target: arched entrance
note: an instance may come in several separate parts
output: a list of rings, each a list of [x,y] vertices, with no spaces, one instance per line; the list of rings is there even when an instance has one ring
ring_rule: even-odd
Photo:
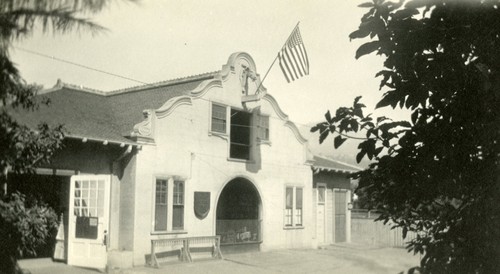
[[[253,250],[258,250],[262,239],[261,230],[262,205],[260,196],[255,186],[249,180],[242,178],[235,178],[226,184],[219,197],[217,205],[216,216],[216,234],[221,236],[221,247],[224,253],[231,252]]]

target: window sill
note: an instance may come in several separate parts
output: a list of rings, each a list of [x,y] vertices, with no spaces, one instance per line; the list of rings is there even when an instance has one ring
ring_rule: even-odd
[[[223,138],[227,138],[228,136],[228,134],[227,133],[223,133],[214,131],[209,131],[208,134],[210,136],[218,136]]]
[[[233,158],[227,158],[227,160],[233,162],[248,163],[255,163],[254,161],[250,160],[243,159]]]
[[[286,230],[294,230],[303,229],[306,227],[302,226],[284,226],[283,229]]]
[[[152,232],[149,234],[154,235],[165,235],[182,234],[186,234],[189,232],[185,230],[172,230],[170,231],[158,231]]]
[[[267,145],[271,146],[272,145],[271,141],[267,140],[258,140],[257,143],[259,145]]]

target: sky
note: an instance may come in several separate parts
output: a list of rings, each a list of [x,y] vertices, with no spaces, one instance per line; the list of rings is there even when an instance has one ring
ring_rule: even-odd
[[[266,1],[260,0],[248,1],[210,0],[148,1],[144,0],[138,3],[115,2],[100,13],[92,17],[92,20],[107,28],[107,32],[93,36],[87,32],[59,35],[36,33],[31,37],[17,42],[11,52],[11,56],[25,80],[30,83],[37,83],[49,88],[55,85],[57,80],[104,91],[109,91],[139,85],[138,83],[65,63],[23,51],[28,50],[147,83],[151,83],[219,70],[233,52],[245,51],[252,56],[262,79],[296,24],[300,21],[299,27],[309,59],[310,74],[291,83],[287,83],[277,63],[273,66],[263,84],[293,121],[300,125],[321,121],[327,109],[333,112],[340,106],[350,106],[357,95],[363,96],[362,102],[367,106],[366,112],[371,112],[383,93],[378,90],[380,79],[374,78],[375,73],[382,69],[382,58],[373,55],[355,59],[355,51],[365,40],[349,41],[348,35],[358,27],[362,16],[367,10],[356,6],[368,0],[282,0]],[[405,115],[383,110],[375,114],[399,118]]]

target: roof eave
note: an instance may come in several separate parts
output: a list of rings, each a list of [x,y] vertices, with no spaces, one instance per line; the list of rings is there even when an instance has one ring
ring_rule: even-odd
[[[112,145],[119,145],[120,147],[124,147],[127,145],[135,146],[139,148],[143,145],[132,141],[125,141],[111,140],[100,138],[91,137],[87,137],[76,135],[69,134],[64,136],[67,139],[73,139],[80,140],[84,143],[89,142],[87,141],[99,142],[105,145],[111,144]]]
[[[358,171],[343,169],[329,167],[319,166],[313,165],[312,167],[314,171],[318,172],[323,171],[329,171],[339,173],[354,174],[352,173],[358,172]]]

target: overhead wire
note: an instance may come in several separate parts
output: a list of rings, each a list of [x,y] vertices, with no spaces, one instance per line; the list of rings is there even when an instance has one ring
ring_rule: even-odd
[[[54,60],[60,62],[72,65],[89,70],[109,75],[110,76],[116,77],[130,81],[146,85],[152,85],[152,83],[148,83],[143,81],[137,80],[130,77],[120,75],[99,69],[77,63],[78,62],[71,61],[61,58],[50,55],[36,51],[28,49],[23,48],[18,46],[13,46],[14,48],[27,53]],[[314,128],[312,126],[297,122],[293,122],[294,124],[299,125],[310,130],[310,129]],[[231,124],[238,127],[247,127],[251,128],[256,126],[252,126],[237,124]],[[344,136],[356,139],[362,139],[364,138],[359,138],[342,134],[336,130],[336,132]],[[208,102],[213,102],[204,98],[199,97],[195,99],[199,99],[204,100]],[[277,119],[281,120],[280,118],[269,116],[272,119]],[[236,113],[232,115],[233,117]]]
[[[51,59],[60,62],[64,63],[83,68],[89,70],[101,73],[120,78],[137,83],[149,85],[150,84],[143,81],[140,81],[129,77],[123,76],[113,73],[99,69],[98,69],[84,65],[71,61],[53,56],[35,51],[27,49],[17,46],[12,46],[16,49],[24,52],[43,57]]]

